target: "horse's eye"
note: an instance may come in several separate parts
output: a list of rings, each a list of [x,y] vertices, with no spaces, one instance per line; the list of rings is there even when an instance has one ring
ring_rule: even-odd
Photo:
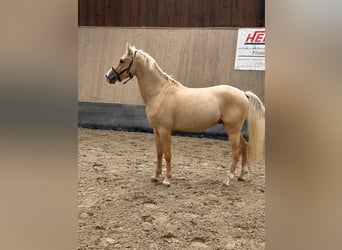
[[[123,59],[120,59],[119,63],[121,64],[125,61]]]

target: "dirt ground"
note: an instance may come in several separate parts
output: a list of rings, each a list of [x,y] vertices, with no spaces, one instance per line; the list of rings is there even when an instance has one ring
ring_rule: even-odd
[[[79,128],[79,187],[78,196],[79,218],[79,249],[226,249],[265,249],[265,168],[264,161],[254,166],[250,166],[246,181],[233,181],[229,187],[221,185],[226,176],[231,160],[229,142],[221,140],[172,136],[172,169],[173,179],[170,187],[149,181],[156,165],[156,152],[153,134],[104,130],[93,130]],[[165,163],[162,171],[165,173]],[[239,167],[237,173],[241,172]]]

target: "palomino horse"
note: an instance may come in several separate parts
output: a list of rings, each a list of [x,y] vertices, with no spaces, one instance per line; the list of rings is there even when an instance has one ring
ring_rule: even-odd
[[[242,169],[238,180],[243,180],[247,170],[247,158],[251,162],[258,162],[263,152],[265,129],[264,119],[265,109],[259,98],[250,91],[245,92],[237,88],[226,85],[215,86],[206,88],[187,88],[164,72],[150,55],[128,44],[126,44],[126,52],[114,66],[104,75],[109,83],[113,84],[117,81],[121,81],[128,78],[124,83],[136,76],[141,94],[146,106],[146,113],[148,121],[153,127],[156,142],[157,154],[157,166],[151,180],[157,182],[162,172],[162,164],[163,154],[166,161],[167,169],[163,184],[170,185],[171,175],[171,131],[191,132],[203,130],[221,122],[228,134],[232,149],[232,161],[228,178],[223,182],[227,185],[234,179],[236,166],[242,154]],[[246,118],[248,123],[249,143],[245,141],[241,133],[241,128]]]

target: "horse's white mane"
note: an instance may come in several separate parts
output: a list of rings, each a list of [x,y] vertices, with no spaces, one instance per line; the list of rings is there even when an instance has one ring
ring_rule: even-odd
[[[153,57],[151,56],[147,53],[142,50],[135,49],[145,57],[145,62],[149,69],[157,72],[171,83],[177,83],[177,81],[176,80],[172,78],[172,76],[163,71]]]

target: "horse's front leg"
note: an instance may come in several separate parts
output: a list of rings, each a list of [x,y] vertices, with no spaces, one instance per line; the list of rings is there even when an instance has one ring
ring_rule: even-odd
[[[164,157],[166,161],[166,165],[167,169],[166,175],[163,181],[163,184],[167,186],[169,186],[172,175],[171,174],[171,131],[166,129],[159,129],[160,140],[161,146],[163,150]]]
[[[156,143],[157,159],[157,165],[154,173],[151,178],[152,183],[153,182],[157,182],[159,177],[162,173],[162,162],[163,152],[163,148],[162,144],[160,140],[160,136],[158,130],[156,129],[154,129],[155,139]]]

